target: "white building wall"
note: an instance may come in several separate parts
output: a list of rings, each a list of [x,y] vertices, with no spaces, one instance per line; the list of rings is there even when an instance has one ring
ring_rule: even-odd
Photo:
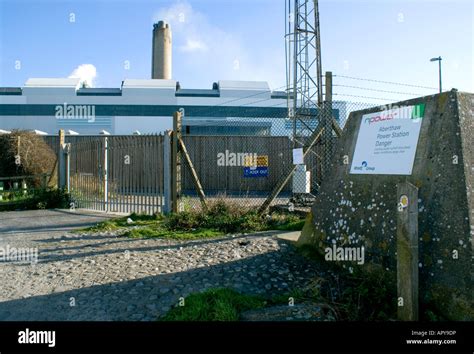
[[[48,133],[49,134],[55,134],[58,132],[56,118],[52,116],[0,116],[0,129],[7,130],[12,130],[16,129],[23,130],[40,130]]]
[[[173,121],[172,117],[159,117],[149,116],[145,117],[135,116],[116,116],[115,119],[115,125],[113,134],[120,135],[129,135],[138,130],[141,134],[155,134],[162,133],[166,130],[172,130],[173,126]]]
[[[219,109],[226,106],[265,107],[286,107],[286,99],[271,99],[271,94],[268,84],[264,82],[219,81],[220,97],[176,97],[176,80],[125,80],[121,88],[121,96],[77,95],[79,84],[78,79],[29,79],[22,89],[23,95],[0,95],[0,104],[30,104],[63,106],[64,104],[75,105],[159,105],[183,107],[190,106],[207,106],[211,108],[203,108],[202,114],[194,114],[193,119],[202,119],[210,115],[219,114]],[[58,119],[54,116],[0,116],[0,129],[8,130],[17,129],[36,129],[52,134],[56,134],[60,128],[73,130],[83,134],[97,134],[102,130],[106,130],[113,134],[130,134],[137,130],[144,134],[153,133],[159,133],[172,128],[172,117],[146,116],[127,116],[105,117],[96,115],[96,120],[92,122],[81,120]],[[281,132],[282,126],[275,126],[271,132]],[[255,120],[263,121],[264,117]],[[238,118],[243,121],[249,118]]]

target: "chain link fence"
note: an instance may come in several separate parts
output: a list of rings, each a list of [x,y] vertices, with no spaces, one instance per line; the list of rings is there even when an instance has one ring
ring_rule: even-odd
[[[214,106],[194,106],[187,111],[181,110],[180,133],[188,158],[180,154],[177,192],[179,201],[178,210],[201,210],[200,185],[207,201],[222,199],[245,208],[263,211],[273,207],[310,209],[323,181],[330,170],[336,146],[351,112],[377,107],[381,108],[401,99],[358,96],[348,89],[355,90],[354,85],[345,85],[342,80],[360,80],[364,79],[336,75],[338,91],[328,96],[336,98],[317,106],[292,112],[292,96],[283,91],[262,91],[248,96],[234,98]],[[166,162],[165,153],[171,145],[166,133],[162,143],[150,149],[147,153],[160,158],[160,180],[164,178],[160,196],[160,207],[175,197],[167,195],[167,186],[175,184],[167,182],[165,177],[173,176],[172,163]],[[136,142],[144,137],[127,136],[127,149],[115,149],[115,137],[110,138],[110,152],[119,151],[123,160],[128,150],[133,151],[140,156],[148,148],[137,144],[137,149],[132,149]],[[372,90],[384,93],[414,95],[407,93],[382,89],[372,85],[405,85],[400,83],[393,83],[366,79],[371,87],[357,87],[358,90]],[[140,162],[140,167],[129,176],[131,181],[141,181],[151,167],[157,168],[156,164],[147,165],[133,158],[131,165]],[[137,182],[138,195],[146,200],[147,212],[155,210],[148,200],[147,190],[141,191],[142,182]],[[58,137],[50,137],[50,145],[58,152]],[[412,89],[431,89],[407,84]],[[122,160],[112,161],[115,167]],[[103,141],[104,137],[89,137]],[[114,200],[107,193],[107,200]],[[186,161],[191,161],[192,168]]]
[[[318,192],[327,166],[330,162],[338,139],[351,112],[376,106],[380,104],[340,101],[336,101],[315,110],[306,118],[293,119],[286,108],[273,111],[270,106],[264,114],[258,115],[249,106],[244,112],[245,117],[226,117],[225,107],[216,107],[212,111],[195,113],[191,116],[184,115],[182,122],[182,137],[191,161],[207,200],[224,199],[242,207],[258,209],[266,203],[268,207],[276,206],[309,208]],[[201,205],[191,171],[181,158],[180,210],[200,209]],[[325,122],[329,122],[329,134],[324,132]]]

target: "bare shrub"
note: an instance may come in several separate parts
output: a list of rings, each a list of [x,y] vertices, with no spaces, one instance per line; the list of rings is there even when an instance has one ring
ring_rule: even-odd
[[[6,177],[15,176],[29,175],[52,174],[56,160],[56,156],[54,152],[47,144],[42,137],[33,132],[25,131],[15,130],[10,134],[6,134],[0,135],[0,176]],[[42,181],[38,178],[33,181],[34,186],[40,186]],[[52,183],[56,180],[53,175]]]

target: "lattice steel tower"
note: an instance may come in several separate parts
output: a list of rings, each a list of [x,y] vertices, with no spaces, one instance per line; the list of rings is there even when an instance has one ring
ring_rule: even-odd
[[[315,129],[318,122],[317,113],[323,104],[322,85],[322,78],[320,36],[318,0],[288,0],[285,4],[287,17],[286,26],[286,52],[288,101],[289,115],[293,120],[293,134],[295,138],[309,136]],[[301,146],[296,138],[295,144]]]

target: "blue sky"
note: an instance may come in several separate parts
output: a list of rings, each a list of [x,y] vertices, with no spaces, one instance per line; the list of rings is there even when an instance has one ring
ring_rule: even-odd
[[[165,17],[171,22],[173,33],[173,78],[179,81],[184,88],[210,88],[213,82],[221,79],[260,80],[268,81],[274,90],[285,85],[284,19],[284,0],[135,0],[69,1],[47,0],[0,0],[0,86],[22,86],[29,77],[68,77],[82,64],[92,64],[81,68],[78,75],[90,77],[96,87],[119,87],[124,78],[149,78],[151,73],[151,45],[152,23]],[[441,55],[443,59],[443,89],[448,90],[454,87],[460,90],[474,92],[474,2],[469,0],[392,0],[320,0],[321,38],[323,70],[339,75],[408,83],[436,88],[438,84],[438,64],[429,62],[429,58]],[[432,90],[382,84],[336,77],[334,84],[401,92],[406,94],[385,93],[337,86],[333,89],[336,93],[395,99],[413,97],[412,93],[423,95],[437,92]]]

